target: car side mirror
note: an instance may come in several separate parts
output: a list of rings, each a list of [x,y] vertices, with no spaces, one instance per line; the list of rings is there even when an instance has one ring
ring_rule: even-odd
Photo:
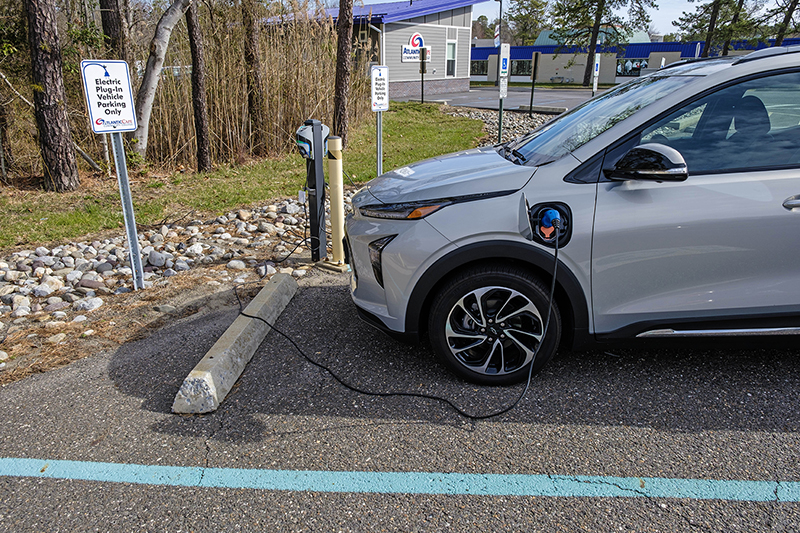
[[[604,169],[603,173],[608,179],[616,181],[637,180],[656,181],[684,181],[689,177],[686,163],[682,155],[675,149],[659,143],[647,143],[633,148],[624,155],[612,169]]]

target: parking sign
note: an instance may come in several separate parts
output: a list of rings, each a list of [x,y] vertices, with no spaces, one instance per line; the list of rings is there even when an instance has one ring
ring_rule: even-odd
[[[371,109],[375,112],[389,110],[388,85],[388,67],[384,66],[371,66]]]
[[[81,72],[84,84],[84,89],[93,132],[97,134],[106,133],[135,131],[137,126],[128,66],[125,61],[109,60],[83,60],[81,64]]]

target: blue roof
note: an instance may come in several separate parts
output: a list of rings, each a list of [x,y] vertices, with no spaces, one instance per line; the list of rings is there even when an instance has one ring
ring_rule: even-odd
[[[667,52],[674,51],[681,52],[681,59],[694,58],[698,44],[702,47],[703,41],[693,41],[688,43],[669,42],[647,43],[634,43],[618,47],[605,47],[597,44],[596,53],[616,53],[618,58],[647,58],[651,52]],[[551,45],[549,46],[512,46],[510,52],[510,60],[530,60],[534,51],[545,55],[587,53],[587,49],[574,46],[560,47]],[[498,54],[496,47],[472,47],[471,52],[471,61],[486,61],[489,56]],[[736,50],[753,50],[765,48],[770,45],[763,43],[758,43],[754,45],[745,41],[737,41],[732,44],[732,48]],[[783,46],[789,46],[800,43],[800,38],[788,38],[783,41]],[[717,55],[720,51],[712,50],[712,55]],[[771,39],[770,44],[775,42]]]
[[[360,22],[378,24],[396,22],[468,6],[487,1],[488,0],[413,0],[367,5],[355,5],[353,9],[353,17],[355,22]],[[338,18],[339,8],[331,8],[326,11],[332,18]]]

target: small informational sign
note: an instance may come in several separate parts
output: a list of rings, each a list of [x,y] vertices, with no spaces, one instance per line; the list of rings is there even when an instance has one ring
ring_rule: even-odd
[[[600,64],[601,54],[595,54],[595,58],[593,76],[593,96],[597,92],[600,69]]]
[[[371,108],[373,112],[384,111],[388,111],[389,107],[388,84],[388,67],[384,66],[371,66]]]
[[[510,68],[510,44],[505,43],[500,46],[500,69],[499,74],[501,78],[508,77]]]
[[[134,291],[144,288],[144,276],[132,198],[128,176],[125,148],[122,137],[122,132],[136,131],[137,126],[128,66],[125,61],[111,60],[83,60],[81,64],[81,73],[84,85],[84,90],[93,132],[97,134],[110,134],[114,159],[122,203],[123,217],[126,230],[129,252],[129,258],[132,270]]]
[[[501,77],[499,81],[499,98],[502,99],[506,98],[508,93],[508,77]]]
[[[98,133],[105,133],[135,131],[137,126],[128,66],[125,61],[109,60],[83,60],[81,64],[81,72],[84,84],[84,89],[93,132]]]

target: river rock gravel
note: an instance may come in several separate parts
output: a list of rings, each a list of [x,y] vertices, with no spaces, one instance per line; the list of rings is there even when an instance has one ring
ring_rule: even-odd
[[[550,115],[534,113],[530,116],[527,112],[503,111],[503,134],[502,141],[505,142],[523,135],[554,119],[555,115]],[[443,111],[452,116],[469,118],[484,121],[484,130],[487,136],[482,145],[492,145],[497,143],[499,116],[498,111],[459,107],[443,106]]]

